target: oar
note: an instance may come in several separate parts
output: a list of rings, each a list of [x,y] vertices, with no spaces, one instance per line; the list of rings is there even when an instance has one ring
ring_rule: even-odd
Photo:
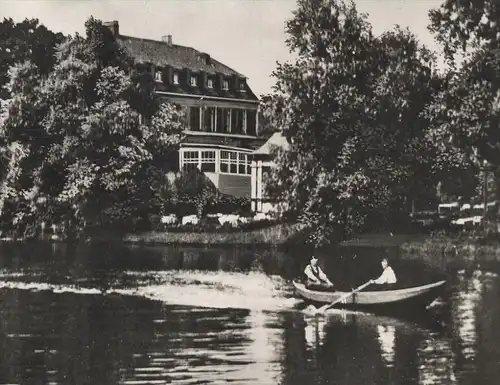
[[[362,290],[366,287],[371,284],[371,281],[368,281],[351,292],[344,295],[339,298],[331,303],[323,306],[317,310],[317,313],[323,312],[337,304],[345,300],[354,294]]]

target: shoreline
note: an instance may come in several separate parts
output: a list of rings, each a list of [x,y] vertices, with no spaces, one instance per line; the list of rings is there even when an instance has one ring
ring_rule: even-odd
[[[210,232],[192,231],[150,231],[138,233],[130,233],[122,236],[114,234],[103,234],[86,238],[85,242],[118,242],[128,245],[174,245],[183,246],[238,245],[281,246],[287,244],[294,246],[305,246],[301,239],[302,225],[295,223],[280,223],[253,230],[214,231]],[[493,256],[500,261],[500,235],[496,234],[489,237],[469,233],[453,234],[405,234],[367,233],[328,247],[355,248],[398,248],[405,254],[423,253],[435,255],[449,254],[486,255]],[[63,238],[48,236],[49,237],[28,239],[5,237],[0,237],[0,243],[11,243],[35,241],[39,240],[53,242],[69,242]]]
[[[299,233],[301,228],[300,224],[277,224],[255,230],[241,231],[200,232],[180,231],[171,232],[165,231],[152,231],[135,234],[128,234],[122,237],[121,241],[128,245],[197,245],[201,246],[218,245],[263,245],[276,246],[283,245]],[[92,237],[93,240],[103,240],[99,237]]]

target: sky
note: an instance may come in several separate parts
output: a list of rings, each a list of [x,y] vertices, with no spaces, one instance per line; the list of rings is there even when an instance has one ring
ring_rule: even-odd
[[[296,6],[296,0],[0,0],[0,18],[9,17],[21,22],[24,18],[38,18],[48,29],[66,34],[83,33],[85,22],[91,15],[103,21],[118,20],[120,25],[120,34],[160,40],[163,35],[172,35],[174,44],[189,46],[208,53],[213,57],[248,77],[248,84],[258,96],[270,92],[274,81],[270,75],[276,67],[276,62],[285,62],[291,58],[285,43],[285,22],[292,16],[291,12]],[[379,34],[397,24],[411,29],[423,44],[434,50],[438,49],[431,35],[427,30],[429,9],[438,7],[444,0],[355,0],[358,10],[367,13],[375,34]]]

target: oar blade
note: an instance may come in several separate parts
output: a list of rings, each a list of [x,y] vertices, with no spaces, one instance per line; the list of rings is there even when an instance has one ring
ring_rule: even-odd
[[[317,314],[322,313],[323,313],[330,308],[341,302],[343,302],[353,295],[366,287],[371,284],[371,281],[368,281],[351,292],[344,295],[332,302],[332,303],[325,305],[318,309]]]

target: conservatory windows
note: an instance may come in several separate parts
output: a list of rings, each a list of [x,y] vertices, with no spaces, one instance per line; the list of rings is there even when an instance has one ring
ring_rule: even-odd
[[[181,151],[181,167],[185,170],[191,170],[198,169],[204,172],[217,172],[225,174],[240,175],[251,175],[251,162],[249,154],[240,151],[218,150],[204,150],[195,150]]]

